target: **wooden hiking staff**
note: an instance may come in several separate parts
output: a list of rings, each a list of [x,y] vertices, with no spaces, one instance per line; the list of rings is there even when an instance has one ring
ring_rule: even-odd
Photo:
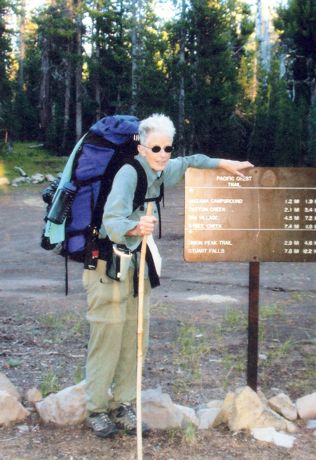
[[[137,427],[137,460],[143,460],[142,430],[142,408],[141,399],[142,379],[143,357],[143,327],[144,305],[144,279],[145,261],[147,246],[147,234],[143,238],[141,247],[139,271],[138,288],[138,311],[137,334],[137,368],[136,391],[136,405]],[[149,201],[146,214],[148,216],[152,215],[152,203]]]

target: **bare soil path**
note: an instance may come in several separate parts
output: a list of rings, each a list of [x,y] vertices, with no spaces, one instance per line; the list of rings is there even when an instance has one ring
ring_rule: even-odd
[[[163,258],[163,274],[160,287],[154,290],[152,296],[151,331],[150,347],[144,370],[144,388],[152,388],[159,385],[178,403],[193,407],[213,399],[223,398],[228,390],[245,384],[247,310],[248,294],[248,264],[235,263],[191,264],[183,262],[183,185],[167,192],[166,206],[163,212],[163,238],[158,242]],[[44,212],[39,185],[0,192],[0,236],[1,244],[0,291],[0,372],[4,372],[22,392],[34,386],[57,390],[79,381],[83,377],[88,331],[85,316],[85,297],[81,282],[81,266],[73,261],[69,265],[70,291],[67,298],[64,294],[64,261],[59,255],[42,250],[39,244]],[[277,389],[287,392],[293,399],[316,390],[316,283],[315,264],[261,263],[260,340],[259,384],[268,397]],[[176,430],[152,433],[144,442],[145,459],[161,460],[208,459],[311,460],[315,458],[316,439],[300,421],[295,447],[289,450],[261,443],[243,433],[233,434],[224,428],[193,433]],[[41,425],[35,413],[22,425],[0,429],[0,459],[52,460],[57,459],[90,460],[115,459],[124,460],[136,458],[136,439],[122,435],[112,440],[99,440],[83,426],[60,428]]]

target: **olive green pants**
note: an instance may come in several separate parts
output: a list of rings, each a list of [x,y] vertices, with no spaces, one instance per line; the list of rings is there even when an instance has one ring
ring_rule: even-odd
[[[87,318],[90,324],[90,334],[86,366],[86,388],[87,408],[89,413],[106,411],[117,407],[120,403],[133,401],[136,396],[137,341],[137,320],[138,298],[133,296],[133,269],[130,269],[126,280],[121,282],[112,280],[105,275],[106,263],[100,259],[96,270],[84,270],[83,277],[83,284],[87,294],[88,307]],[[149,281],[145,279],[144,312],[144,328],[143,348],[144,357],[148,344],[149,322],[150,285]]]

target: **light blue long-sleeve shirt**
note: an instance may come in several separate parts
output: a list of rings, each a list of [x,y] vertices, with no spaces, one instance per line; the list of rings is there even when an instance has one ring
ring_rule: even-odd
[[[135,250],[141,242],[141,238],[136,236],[130,237],[125,234],[135,227],[139,222],[141,216],[146,214],[146,204],[144,209],[138,208],[133,211],[133,203],[137,182],[137,172],[133,166],[126,164],[119,170],[114,179],[111,191],[107,199],[104,211],[102,225],[100,231],[100,238],[104,238],[107,235],[113,243],[124,244],[130,249]],[[158,197],[160,193],[160,186],[163,181],[166,188],[174,186],[182,180],[186,171],[190,167],[202,169],[218,168],[220,160],[211,158],[202,154],[196,154],[194,155],[170,159],[163,173],[152,170],[144,156],[138,155],[135,157],[140,163],[144,169],[147,177],[148,184],[146,198],[151,198]],[[155,205],[154,210],[154,216],[158,213]]]

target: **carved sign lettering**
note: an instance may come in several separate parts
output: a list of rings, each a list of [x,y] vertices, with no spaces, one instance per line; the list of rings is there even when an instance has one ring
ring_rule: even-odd
[[[222,170],[202,170],[190,168],[186,173],[185,194],[185,260],[190,262],[237,261],[241,262],[252,261],[316,262],[316,168],[252,168],[245,172],[245,178],[228,175]]]

